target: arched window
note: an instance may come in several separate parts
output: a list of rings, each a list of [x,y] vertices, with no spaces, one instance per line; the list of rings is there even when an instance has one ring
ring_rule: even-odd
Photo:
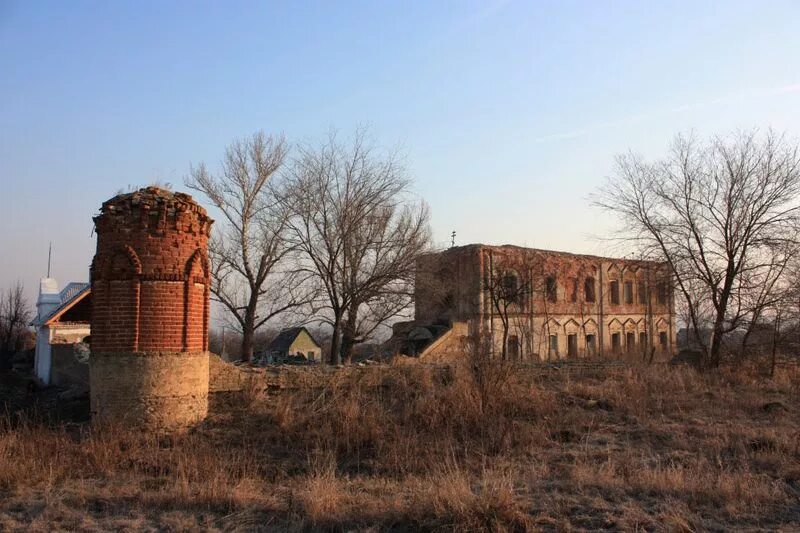
[[[638,303],[643,304],[647,304],[647,292],[646,285],[645,281],[640,280],[637,284]]]
[[[619,281],[617,280],[611,280],[609,283],[609,298],[611,304],[620,304]]]
[[[557,286],[556,277],[551,275],[546,278],[545,289],[545,295],[548,301],[553,302],[557,302]]]
[[[501,278],[501,284],[502,298],[511,303],[521,303],[522,297],[519,278],[515,271],[506,271]]]
[[[669,289],[667,283],[663,281],[657,283],[657,300],[659,304],[666,304],[668,299],[668,293]]]
[[[578,301],[579,279],[577,278],[571,278],[571,282],[570,301],[574,303]]]
[[[595,290],[595,279],[590,276],[585,279],[584,283],[584,287],[585,301],[592,303],[596,301]]]

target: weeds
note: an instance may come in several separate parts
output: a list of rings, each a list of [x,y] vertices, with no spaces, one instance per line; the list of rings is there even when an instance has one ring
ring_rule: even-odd
[[[677,530],[797,527],[800,523],[800,409],[797,374],[779,374],[772,379],[746,369],[707,375],[683,368],[647,367],[579,378],[553,373],[538,376],[521,366],[467,366],[446,370],[422,366],[380,367],[361,372],[332,373],[326,381],[270,397],[254,384],[237,401],[215,398],[210,420],[187,434],[168,437],[132,432],[120,427],[52,426],[8,416],[0,421],[0,529],[127,529],[214,530],[390,529],[523,531],[533,529],[628,529]]]

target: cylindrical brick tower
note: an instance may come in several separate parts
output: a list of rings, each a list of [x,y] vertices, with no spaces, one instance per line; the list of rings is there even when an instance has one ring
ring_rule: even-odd
[[[97,235],[97,249],[91,268],[92,302],[90,375],[91,409],[95,421],[123,422],[128,425],[170,430],[184,428],[206,417],[208,402],[208,363],[209,275],[207,242],[212,221],[191,196],[154,187],[148,187],[135,192],[119,195],[103,203],[100,214],[94,218]]]

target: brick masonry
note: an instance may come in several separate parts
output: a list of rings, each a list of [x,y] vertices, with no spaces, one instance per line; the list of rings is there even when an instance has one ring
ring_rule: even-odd
[[[510,246],[476,245],[456,247],[421,259],[415,294],[415,322],[401,325],[408,332],[415,326],[442,325],[466,327],[468,337],[486,340],[495,354],[502,351],[504,321],[508,322],[508,350],[510,358],[534,362],[566,358],[599,357],[617,359],[627,357],[642,359],[653,351],[663,358],[669,358],[675,346],[675,320],[671,280],[666,265],[650,261],[601,257]],[[507,307],[504,316],[493,302],[491,293],[509,278],[512,285],[521,287],[517,301]],[[459,351],[464,335],[450,335],[451,343],[440,343],[440,351]],[[435,353],[418,354],[424,358],[439,359]]]
[[[93,296],[90,375],[92,412],[98,421],[127,419],[138,425],[169,428],[185,426],[204,418],[207,412],[208,368],[209,272],[207,245],[212,221],[203,209],[188,195],[149,187],[135,192],[116,196],[103,204],[99,215],[94,218],[97,235],[97,250],[91,266],[91,279]]]

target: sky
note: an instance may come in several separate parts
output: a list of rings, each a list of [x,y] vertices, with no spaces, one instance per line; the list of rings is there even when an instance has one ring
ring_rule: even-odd
[[[702,137],[745,129],[770,127],[798,138],[800,132],[800,1],[758,1],[418,1],[156,2],[0,1],[0,288],[22,280],[33,304],[40,278],[46,274],[48,243],[53,245],[52,274],[61,282],[86,281],[95,243],[91,222],[102,202],[120,191],[161,181],[180,191],[191,164],[205,162],[214,170],[229,142],[261,130],[301,142],[323,138],[333,128],[347,135],[365,124],[378,144],[403,151],[416,194],[431,206],[434,240],[443,247],[456,230],[456,243],[514,244],[586,253],[609,253],[605,236],[615,221],[591,206],[589,197],[613,170],[614,155],[631,150],[653,159],[665,153],[675,134],[693,132]]]

